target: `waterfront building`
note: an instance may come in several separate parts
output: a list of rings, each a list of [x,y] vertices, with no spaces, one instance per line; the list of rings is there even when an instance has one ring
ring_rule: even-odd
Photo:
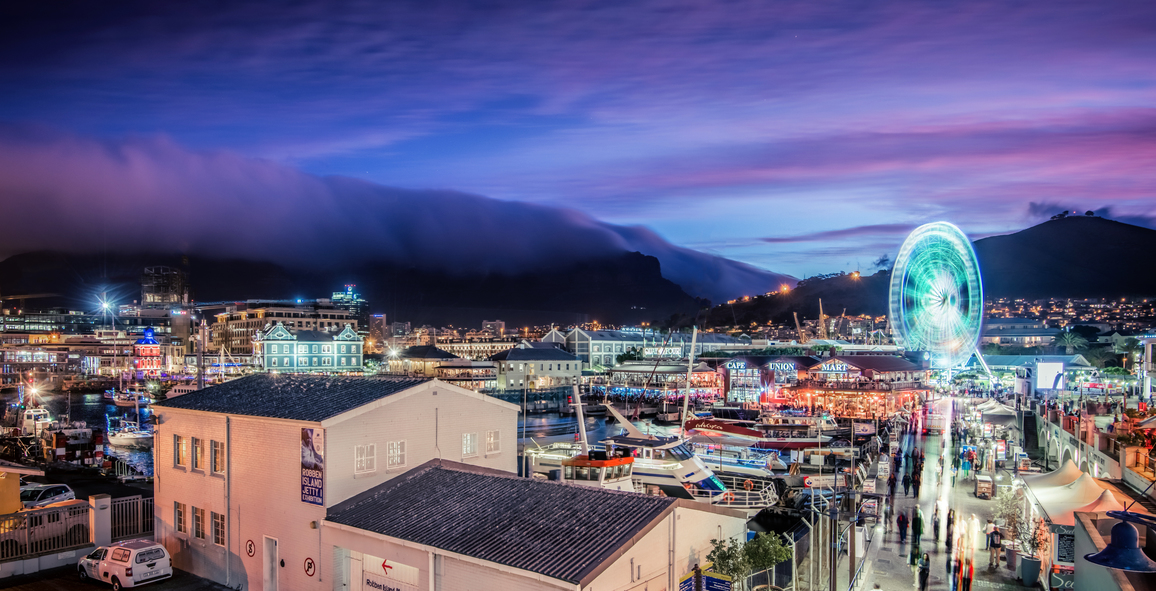
[[[165,364],[161,349],[161,343],[157,341],[152,330],[148,328],[143,337],[134,342],[133,351],[133,369],[136,379],[147,379],[159,377],[165,368]]]
[[[451,359],[439,363],[435,369],[435,377],[439,380],[463,388],[474,391],[495,389],[497,385],[496,376],[497,370],[493,362],[485,361],[475,361],[467,359]]]
[[[320,529],[320,551],[333,559],[319,577],[331,581],[329,588],[422,591],[453,590],[488,591],[535,590],[673,590],[712,550],[711,539],[746,540],[746,517],[743,513],[685,499],[620,492],[527,478],[454,461],[434,459],[397,478],[329,508]]]
[[[234,358],[248,358],[254,354],[254,338],[258,331],[266,330],[274,323],[282,323],[286,328],[313,330],[339,330],[348,324],[356,333],[358,329],[357,319],[349,310],[335,307],[326,299],[311,301],[277,301],[255,300],[227,305],[222,312],[215,315],[215,321],[210,328],[211,339],[207,352],[214,353],[223,351]]]
[[[298,373],[305,372],[361,372],[363,368],[363,353],[362,340],[348,324],[339,330],[323,330],[289,329],[283,323],[279,322],[256,335],[255,345],[259,350],[255,365],[261,366],[265,371]]]
[[[611,367],[615,362],[618,355],[635,350],[644,357],[678,359],[689,356],[692,335],[688,333],[665,334],[648,329],[612,330],[588,330],[577,328],[564,335],[558,329],[553,329],[542,337],[542,341],[562,344],[566,350],[578,356],[582,362],[590,366]],[[695,349],[696,356],[713,351],[750,349],[751,342],[749,338],[733,337],[726,334],[699,332]]]
[[[497,386],[499,390],[555,388],[577,384],[582,372],[582,362],[577,356],[549,343],[534,343],[523,341],[516,346],[492,355],[489,360],[497,365]]]
[[[395,354],[391,354],[389,358],[389,372],[393,374],[427,377],[437,377],[437,368],[442,364],[461,358],[431,345],[417,345],[405,349]]]
[[[681,396],[686,390],[687,363],[683,362],[656,363],[652,361],[630,361],[610,368],[606,377],[592,377],[590,383],[597,388],[608,388],[610,394],[629,396],[643,395],[648,396]],[[692,373],[691,392],[692,396],[706,398],[721,398],[723,394],[723,376],[704,361],[698,361]]]
[[[913,404],[930,392],[930,372],[922,366],[902,357],[886,355],[852,355],[824,358],[822,362],[808,369],[795,385],[782,388],[785,394],[799,404],[815,407],[820,406],[841,416],[865,418],[884,417],[906,405]]]
[[[522,340],[514,337],[497,337],[492,334],[484,333],[467,334],[467,338],[447,341],[442,341],[439,336],[438,348],[462,358],[474,360],[483,360],[490,359],[495,355],[516,347]]]
[[[269,589],[316,591],[345,588],[333,576],[334,546],[320,537],[330,509],[437,457],[511,475],[517,470],[517,406],[434,380],[391,376],[357,377],[257,374],[185,394],[155,405],[155,537],[173,556],[173,566],[232,588],[260,591]],[[394,506],[391,511],[406,513],[420,510],[421,499],[412,499],[412,504]],[[435,501],[442,494],[427,489],[422,496]]]
[[[1022,346],[1029,347],[1043,345],[1050,345],[1057,333],[1057,329],[1048,327],[1046,322],[1042,320],[1021,318],[987,318],[984,322],[984,326],[981,338],[981,344],[992,344]]]

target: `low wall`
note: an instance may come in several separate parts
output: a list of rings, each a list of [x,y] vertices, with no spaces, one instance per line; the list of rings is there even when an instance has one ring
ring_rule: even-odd
[[[76,566],[80,558],[95,550],[95,545],[84,547],[59,553],[44,555],[39,557],[0,563],[0,579],[16,575],[31,574],[44,570],[67,566]]]

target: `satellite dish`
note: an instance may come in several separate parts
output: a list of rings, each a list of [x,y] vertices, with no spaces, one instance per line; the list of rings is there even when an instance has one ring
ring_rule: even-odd
[[[947,369],[962,365],[976,350],[979,341],[983,310],[983,295],[978,263],[970,241],[956,226],[946,222],[936,222],[917,227],[905,240],[897,257],[891,277],[889,310],[896,342],[910,351],[927,351],[933,369]]]

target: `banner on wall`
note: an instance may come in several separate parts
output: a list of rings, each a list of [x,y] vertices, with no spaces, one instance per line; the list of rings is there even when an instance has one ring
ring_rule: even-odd
[[[301,447],[301,500],[306,503],[324,506],[324,429],[302,428]]]

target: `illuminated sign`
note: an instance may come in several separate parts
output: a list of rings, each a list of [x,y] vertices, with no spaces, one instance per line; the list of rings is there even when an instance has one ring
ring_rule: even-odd
[[[768,364],[769,369],[778,373],[785,373],[796,372],[796,366],[794,362],[772,362]]]
[[[820,372],[827,373],[845,373],[849,370],[849,366],[844,362],[836,361],[825,362],[821,367]]]
[[[725,364],[725,368],[729,370],[744,370],[748,368],[746,362],[738,360],[729,361]]]
[[[643,355],[649,357],[682,357],[682,347],[645,347],[643,350]]]

